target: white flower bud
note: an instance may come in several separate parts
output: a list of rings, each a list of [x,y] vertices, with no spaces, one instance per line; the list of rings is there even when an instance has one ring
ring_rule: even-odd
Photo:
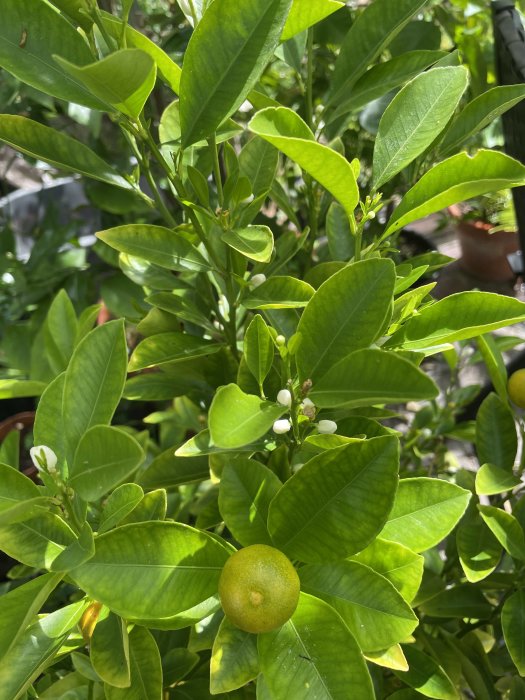
[[[320,420],[317,426],[319,433],[324,434],[330,434],[334,433],[337,429],[337,423],[333,421],[324,419],[326,420]]]
[[[313,420],[316,412],[316,408],[313,402],[310,399],[306,398],[302,401],[301,407],[302,413],[311,420]]]
[[[55,474],[56,472],[57,457],[53,450],[43,444],[39,446],[35,446],[30,449],[30,456],[34,465],[38,471],[46,470],[50,474]]]
[[[304,398],[302,404],[302,408],[314,408],[315,410],[315,405],[311,399],[307,398]]]
[[[284,434],[290,431],[291,427],[291,422],[287,419],[281,419],[275,421],[273,425],[273,431],[277,434]]]
[[[369,211],[367,217],[369,220],[372,220],[376,218],[376,213],[373,211]]]
[[[291,392],[287,389],[283,389],[278,392],[277,399],[277,403],[290,408],[292,404],[292,397]]]
[[[282,335],[278,335],[275,340],[276,344],[279,346],[284,346],[286,343],[286,338]]]
[[[267,279],[265,275],[261,273],[254,275],[250,278],[250,283],[253,287],[257,287],[263,284],[266,280]]]

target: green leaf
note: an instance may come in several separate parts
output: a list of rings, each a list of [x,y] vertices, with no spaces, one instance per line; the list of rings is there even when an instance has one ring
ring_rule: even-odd
[[[328,124],[346,113],[359,110],[371,102],[415,77],[446,54],[441,51],[416,50],[404,53],[389,60],[373,66],[355,83],[347,97],[342,103],[338,104],[336,110],[329,116]]]
[[[180,89],[180,79],[182,71],[180,67],[170,58],[168,54],[142,33],[134,29],[130,26],[126,24],[125,31],[125,38],[128,47],[133,47],[140,50],[145,53],[150,55],[156,64],[159,75],[164,81],[174,92],[178,94]],[[111,36],[119,41],[122,35],[122,22],[116,17],[102,10],[101,14],[104,25]]]
[[[525,166],[503,153],[481,149],[471,156],[464,152],[455,155],[437,164],[422,176],[419,180],[405,195],[389,220],[383,239],[410,223],[458,202],[491,192],[525,183]]]
[[[91,427],[82,437],[76,450],[73,463],[70,468],[68,484],[83,499],[87,501],[95,501],[99,499],[127,478],[138,468],[145,458],[144,452],[139,444],[132,436],[120,429],[102,425]]]
[[[294,0],[281,36],[281,41],[283,42],[288,40],[294,36],[315,25],[344,6],[344,2],[337,0]]]
[[[95,557],[70,573],[71,578],[93,598],[103,603],[116,613],[127,619],[146,619],[154,621],[172,617],[202,603],[217,593],[218,581],[223,566],[230,552],[212,536],[180,523],[153,521],[146,523],[135,523],[120,527],[97,537]]]
[[[118,688],[129,688],[131,683],[130,668],[130,658],[129,640],[125,621],[110,612],[105,619],[99,619],[96,625],[90,640],[90,658],[94,669],[103,681]]]
[[[383,526],[392,507],[397,486],[398,458],[398,440],[391,435],[350,444],[321,453],[308,462],[286,482],[271,502],[269,511],[268,528],[276,546],[292,558],[314,563],[344,558],[365,548]],[[365,495],[372,492],[375,498],[370,499]]]
[[[380,651],[406,639],[417,626],[418,620],[408,604],[388,580],[368,567],[354,560],[304,566],[299,569],[302,590],[323,599],[339,613],[363,651]]]
[[[334,407],[343,406],[347,408],[376,404],[399,403],[411,400],[431,399],[436,397],[440,391],[432,379],[410,362],[397,354],[375,349],[364,348],[350,354],[338,362],[321,377],[313,386],[309,396],[317,407]]]
[[[88,604],[85,600],[62,608],[42,618],[26,629],[0,663],[0,685],[4,697],[13,700],[18,700],[51,662],[81,617]]]
[[[108,164],[104,161],[94,152],[82,143],[64,133],[58,131],[22,116],[4,114],[0,116],[0,140],[6,142],[14,148],[32,157],[43,160],[60,169],[71,172],[76,172],[101,181],[127,189],[133,189],[131,185]]]
[[[326,219],[326,233],[330,255],[334,261],[347,261],[353,257],[355,250],[355,240],[351,233],[349,222],[343,207],[336,202],[332,202],[329,208]]]
[[[78,325],[74,307],[65,290],[61,290],[53,300],[46,317],[44,334],[47,357],[52,369],[57,375],[65,370],[74,349]]]
[[[331,81],[331,87],[327,104],[338,106],[349,95],[353,85],[408,22],[412,17],[424,7],[426,0],[398,0],[394,3],[389,0],[376,0],[369,4],[353,23],[342,44]]]
[[[422,552],[438,544],[455,526],[465,511],[471,496],[470,492],[454,484],[438,479],[422,477],[403,479],[399,482],[399,486],[393,507],[386,524],[380,535],[384,539],[395,541],[416,552]]]
[[[27,627],[34,619],[52,592],[61,580],[62,576],[48,573],[37,577],[11,590],[0,597],[0,614],[2,621],[2,625],[0,629],[0,662],[14,645]]]
[[[277,476],[269,469],[255,460],[241,458],[237,458],[226,465],[221,476],[219,495],[219,510],[226,525],[238,542],[245,546],[256,544],[266,544],[271,546],[273,542],[268,532],[267,523],[269,506],[272,499],[277,493],[282,485]]]
[[[423,574],[424,558],[398,543],[376,538],[369,546],[351,558],[356,561],[364,564],[383,576],[392,583],[407,602],[412,602],[421,584]]]
[[[260,262],[268,262],[272,255],[274,243],[272,231],[269,227],[261,225],[252,225],[242,229],[228,230],[223,232],[221,239],[231,247],[252,260]]]
[[[479,350],[479,355],[483,360],[491,381],[498,395],[504,402],[508,402],[507,381],[507,372],[504,359],[502,353],[502,349],[498,344],[497,340],[493,335],[489,333],[490,334],[479,336],[476,340]],[[475,358],[471,358],[471,363],[474,359]]]
[[[310,285],[303,281],[293,277],[283,276],[272,276],[266,281],[247,294],[242,300],[242,305],[248,309],[274,309],[301,308],[305,306],[314,294],[314,290]]]
[[[305,690],[310,697],[329,700],[374,700],[374,690],[365,662],[358,644],[337,612],[325,602],[301,592],[298,606],[292,618],[279,629],[258,636],[258,645],[260,668],[271,698],[305,698]]]
[[[154,86],[156,77],[156,64],[150,55],[141,50],[132,48],[117,51],[96,62],[81,66],[57,56],[53,56],[65,73],[69,73],[93,95],[122,113],[134,119],[138,118],[144,107],[146,101]]]
[[[494,393],[490,393],[481,404],[476,417],[476,450],[480,464],[489,463],[506,472],[509,479],[513,481],[512,471],[516,458],[518,445],[516,427],[513,414],[508,405]]]
[[[164,227],[145,224],[127,224],[96,233],[97,237],[116,250],[130,255],[139,257],[166,269],[180,271],[207,271],[211,269],[209,264],[195,247],[175,231]]]
[[[129,647],[130,687],[121,688],[106,683],[104,689],[106,700],[162,700],[163,696],[162,668],[160,654],[155,640],[150,631],[136,625],[129,634]]]
[[[525,534],[519,522],[514,516],[499,508],[492,506],[478,505],[481,516],[494,535],[506,551],[513,557],[521,561],[525,561]]]
[[[197,457],[205,455],[226,453],[230,451],[230,448],[217,447],[213,442],[211,438],[210,431],[206,429],[202,431],[187,441],[176,450],[175,455],[179,457]],[[253,452],[265,449],[266,441],[261,440],[255,443],[244,445],[238,448],[235,448],[237,452]]]
[[[377,258],[362,261],[345,267],[321,285],[307,306],[301,318],[297,329],[302,338],[296,357],[299,374],[301,381],[309,378],[315,381],[324,375],[336,363],[353,351],[367,347],[380,336],[390,317],[392,297],[395,280],[395,268],[391,260]]]
[[[341,155],[329,147],[317,142],[312,132],[298,114],[286,107],[269,107],[258,112],[251,120],[248,127],[251,131],[275,146],[316,180],[336,198],[344,208],[348,217],[352,216],[359,201],[359,192],[354,171],[350,163]]]
[[[428,148],[445,127],[459,103],[461,97],[468,85],[468,74],[465,67],[452,67],[436,68],[421,74],[405,85],[389,104],[382,116],[375,142],[373,161],[373,188],[376,190],[391,179]]]
[[[43,393],[37,408],[33,432],[34,445],[45,445],[54,451],[59,461],[65,458],[65,434],[64,421],[62,409],[66,373],[64,372],[55,378],[48,386]]]
[[[93,532],[88,522],[84,523],[77,538],[70,544],[54,559],[50,567],[51,571],[66,572],[75,568],[91,558],[95,552],[95,546]]]
[[[525,649],[524,645],[525,633],[525,591],[519,590],[509,597],[504,603],[501,615],[501,621],[505,642],[512,659],[521,676],[525,675]]]
[[[0,382],[0,399],[6,399],[30,397],[42,395],[46,387],[46,382],[26,380],[3,379]]]
[[[209,479],[209,471],[208,460],[203,457],[192,458],[175,456],[173,448],[170,448],[153,459],[146,469],[141,471],[136,480],[142,487],[148,490],[160,488],[173,489],[180,485]]]
[[[53,59],[53,54],[58,54],[67,60],[80,65],[88,64],[93,60],[93,56],[84,38],[68,21],[45,2],[30,0],[5,0],[2,5],[2,24],[0,30],[0,66],[17,77],[21,81],[44,93],[60,99],[81,104],[93,109],[105,110],[105,104],[90,93],[81,82],[63,70]]]
[[[525,98],[525,85],[500,85],[487,90],[463,107],[446,132],[444,137],[438,147],[439,153],[447,155],[457,150],[471,137],[493,122],[501,115]]]
[[[442,667],[437,664],[433,659],[411,645],[406,645],[402,647],[409,665],[409,671],[405,673],[394,669],[394,674],[403,682],[420,692],[426,697],[435,698],[438,700],[459,700],[460,697],[454,685]]]
[[[476,493],[479,495],[493,495],[502,493],[513,490],[521,482],[512,473],[507,470],[490,463],[485,463],[480,468],[476,474]]]
[[[0,549],[25,565],[39,569],[50,569],[53,562],[66,548],[76,540],[73,530],[58,516],[50,512],[46,512],[26,521],[0,527]]]
[[[399,332],[403,338],[402,347],[408,350],[418,350],[463,340],[525,320],[525,303],[513,298],[488,292],[468,291],[451,295],[420,310],[418,314],[410,318]]]
[[[212,654],[210,664],[210,690],[211,694],[227,693],[242,687],[257,677],[259,670],[257,643],[257,636],[241,630],[224,618],[221,623],[213,644]]]
[[[479,589],[470,584],[461,584],[446,589],[419,605],[419,609],[426,615],[433,617],[454,618],[464,618],[485,619],[490,618],[493,608]]]
[[[17,470],[19,469],[20,461],[20,445],[21,431],[14,429],[9,431],[0,444],[0,463],[4,464]]]
[[[62,412],[67,444],[70,452],[74,453],[81,438],[88,429],[95,425],[109,425],[121,397],[126,376],[127,352],[124,325],[123,321],[118,320],[109,322],[91,331],[81,342],[75,350],[65,376]]]
[[[98,531],[99,534],[106,532],[120,523],[140,503],[144,496],[143,489],[138,484],[132,483],[127,483],[120,486],[110,495],[105,502],[101,516]]]
[[[209,410],[209,427],[211,438],[215,446],[230,449],[240,448],[261,438],[271,427],[276,420],[288,410],[285,406],[277,405],[252,395],[246,394],[234,383],[220,388],[215,395]]]
[[[279,160],[279,155],[277,150],[270,144],[264,140],[258,137],[254,137],[243,147],[239,155],[239,169],[240,175],[246,177],[250,180],[253,192],[256,197],[269,191],[274,180]]]
[[[233,114],[253,87],[277,47],[291,4],[291,0],[251,0],[245,3],[234,0],[216,0],[208,9],[192,34],[185,54],[180,87],[180,107],[183,144],[185,148],[212,134],[222,121]],[[217,26],[226,16],[229,21],[222,26],[222,31],[217,34]]]
[[[464,518],[459,525],[456,534],[456,542],[460,561],[468,581],[475,583],[484,579],[495,569],[501,557],[501,546],[480,516]]]
[[[243,347],[244,358],[250,371],[255,378],[261,388],[264,381],[271,369],[273,362],[275,351],[273,340],[267,325],[262,316],[257,314],[250,323],[244,336]]]
[[[189,359],[209,355],[220,350],[222,346],[212,341],[184,333],[174,333],[157,334],[146,338],[137,345],[130,359],[129,366],[129,372],[167,363],[179,362]]]

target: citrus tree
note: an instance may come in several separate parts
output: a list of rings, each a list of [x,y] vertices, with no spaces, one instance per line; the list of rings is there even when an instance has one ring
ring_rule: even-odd
[[[126,317],[95,326],[96,306],[77,314],[65,292],[57,294],[41,327],[40,357],[47,374],[1,382],[4,396],[39,396],[32,453],[39,477],[37,484],[18,471],[18,447],[14,434],[0,448],[0,548],[19,563],[0,601],[0,689],[9,700],[28,697],[138,699],[229,697],[393,699],[519,696],[525,660],[520,640],[525,610],[519,584],[525,553],[523,526],[501,495],[520,487],[514,469],[517,447],[499,436],[516,433],[501,358],[487,333],[525,319],[525,304],[515,299],[472,290],[434,302],[431,283],[413,285],[445,262],[435,253],[396,265],[392,256],[398,231],[413,221],[468,197],[525,183],[525,166],[501,153],[481,149],[471,156],[457,150],[465,140],[525,95],[522,87],[496,89],[485,99],[463,103],[470,76],[455,54],[417,49],[389,57],[388,45],[427,4],[424,0],[375,0],[356,14],[337,0],[226,0],[180,2],[192,31],[181,69],[165,51],[127,23],[131,2],[122,2],[122,16],[106,15],[93,0],[5,0],[0,35],[0,64],[15,77],[56,100],[57,109],[70,102],[108,115],[104,124],[127,145],[124,168],[83,142],[21,114],[0,115],[0,139],[29,156],[105,184],[107,198],[148,207],[137,219],[98,232],[98,238],[137,291]],[[437,401],[439,389],[422,364],[427,356],[451,350],[456,342],[478,337],[498,392],[481,411],[478,443],[485,440],[484,477],[493,484],[490,494],[462,472],[431,475],[409,464],[400,472],[400,434],[385,422],[404,401]],[[370,171],[365,174],[340,137],[365,104],[396,89],[379,122]],[[387,218],[383,194],[416,162],[424,171]],[[145,422],[159,426],[155,436],[125,422],[122,399],[154,405]],[[314,62],[333,42],[335,59],[325,91],[315,90]],[[287,107],[276,100],[271,77],[280,71],[294,82],[295,96]],[[172,97],[157,123],[151,97],[160,89]]]

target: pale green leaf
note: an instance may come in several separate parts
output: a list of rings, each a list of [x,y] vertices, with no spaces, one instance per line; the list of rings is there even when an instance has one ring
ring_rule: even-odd
[[[478,505],[481,516],[496,538],[507,552],[514,558],[525,562],[525,534],[518,520],[511,514],[497,507],[485,505]]]
[[[337,0],[294,0],[281,36],[281,41],[285,41],[300,33],[321,21],[344,6],[344,2]]]
[[[314,289],[307,283],[299,279],[293,277],[276,275],[271,277],[265,282],[254,289],[245,296],[242,300],[242,304],[248,309],[286,309],[303,308],[314,295]]]
[[[227,693],[242,687],[258,676],[259,668],[257,646],[257,636],[241,630],[224,618],[221,623],[213,644],[212,654],[210,664],[210,690],[211,694]]]
[[[261,225],[253,225],[240,229],[231,229],[224,232],[220,238],[231,247],[252,260],[259,262],[268,262],[272,256],[274,241],[272,232],[269,227]]]

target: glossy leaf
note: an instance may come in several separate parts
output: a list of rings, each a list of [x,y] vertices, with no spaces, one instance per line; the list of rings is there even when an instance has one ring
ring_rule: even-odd
[[[493,122],[501,115],[525,98],[525,85],[499,85],[484,92],[463,107],[446,132],[444,137],[438,147],[439,153],[447,155],[457,150],[471,137]]]
[[[426,0],[399,0],[394,3],[389,0],[376,0],[365,8],[352,25],[342,44],[331,82],[331,87],[328,99],[328,105],[339,105],[349,96],[355,81],[364,74],[366,70],[382,52],[414,15],[424,7]]]
[[[326,18],[344,6],[344,2],[337,0],[294,0],[289,14],[281,36],[281,41],[286,41]]]
[[[99,534],[106,532],[120,523],[140,502],[145,494],[139,484],[129,483],[120,486],[111,493],[105,502],[101,516],[98,531]]]
[[[87,43],[79,32],[62,16],[46,3],[32,0],[5,0],[2,5],[2,23],[0,29],[0,66],[34,88],[54,97],[84,105],[93,109],[105,109],[105,104],[93,95],[74,77],[65,72],[54,60],[53,55],[58,54],[67,60],[80,65],[88,64],[94,59]]]
[[[461,564],[467,578],[472,584],[485,579],[495,569],[501,557],[502,552],[501,545],[481,518],[479,516],[465,518],[459,525],[456,534],[456,543]]]
[[[243,147],[239,155],[239,163],[240,175],[246,177],[250,180],[254,195],[257,196],[269,191],[274,180],[279,160],[279,155],[277,149],[263,139],[258,137],[254,137]]]
[[[53,300],[46,317],[44,334],[47,357],[54,372],[58,374],[65,370],[74,349],[78,324],[74,307],[65,290],[61,290]]]
[[[203,602],[216,593],[221,570],[229,554],[228,550],[208,534],[179,523],[159,521],[126,525],[97,537],[95,557],[70,573],[71,578],[93,598],[103,603],[116,613],[127,619],[146,618],[153,621],[169,618]]]
[[[210,664],[210,690],[211,694],[227,693],[242,687],[258,676],[259,666],[257,646],[257,636],[241,630],[224,618],[221,623],[213,644],[212,654]]]
[[[77,623],[88,604],[84,600],[57,610],[39,620],[26,629],[0,663],[0,685],[4,697],[14,700],[23,697],[24,693],[50,663]]]
[[[495,337],[490,333],[485,335],[479,336],[476,340],[479,350],[479,354],[483,360],[493,386],[498,395],[504,402],[508,402],[507,379],[507,372],[502,352]],[[504,337],[512,342],[508,335]]]
[[[163,700],[163,685],[161,659],[158,647],[150,631],[136,625],[129,634],[130,687],[121,688],[106,684],[104,688],[106,700],[147,700]]]
[[[0,117],[0,140],[5,142],[14,148],[34,158],[42,160],[62,170],[81,174],[91,178],[127,189],[133,189],[131,185],[108,164],[93,151],[82,143],[64,133],[22,116],[3,114]]]
[[[188,440],[176,450],[175,455],[179,457],[200,457],[204,455],[219,454],[229,452],[231,448],[224,448],[216,446],[212,441],[210,431],[207,428]],[[238,452],[251,452],[258,451],[265,448],[266,440],[260,440],[255,443],[244,445],[234,449]]]
[[[0,612],[2,623],[0,630],[0,664],[2,659],[17,641],[29,624],[33,622],[36,616],[52,592],[61,580],[61,575],[47,573],[31,580],[11,590],[0,597]]]
[[[301,592],[298,606],[292,618],[278,630],[258,636],[258,647],[261,671],[271,697],[303,698],[306,687],[311,697],[327,700],[373,700],[375,696],[371,680],[359,646],[345,624],[335,610],[325,602]]]
[[[446,589],[421,604],[419,608],[424,614],[433,617],[486,619],[490,617],[493,611],[493,608],[479,589],[470,584],[460,584]]]
[[[250,292],[242,299],[243,306],[248,309],[286,309],[301,308],[305,306],[312,297],[314,293],[314,289],[307,283],[294,277],[282,276],[273,276]]]
[[[432,379],[413,364],[399,355],[380,350],[365,348],[352,353],[337,363],[314,384],[309,396],[317,407],[331,407],[344,406],[348,408],[373,404],[399,403],[411,400],[434,399],[438,394],[438,389]]]
[[[398,456],[398,440],[390,435],[350,444],[324,452],[310,460],[286,482],[270,504],[268,527],[275,545],[292,558],[313,563],[341,559],[365,548],[383,526],[392,507],[397,486]],[[375,498],[369,499],[365,494],[373,492]]]
[[[329,208],[326,219],[326,234],[331,257],[336,261],[347,261],[354,255],[355,247],[355,240],[351,233],[349,222],[344,209],[341,205],[333,201]]]
[[[369,567],[387,579],[392,583],[407,602],[412,602],[421,584],[424,561],[423,557],[413,552],[400,544],[379,538],[376,538],[369,546],[351,558]]]
[[[145,457],[143,450],[137,441],[131,435],[115,427],[100,425],[91,427],[82,437],[78,445],[73,462],[70,468],[68,484],[80,497],[89,502],[97,500],[110,491],[132,474],[140,465]]]
[[[387,522],[380,535],[384,539],[395,541],[416,552],[422,552],[438,544],[455,526],[465,511],[471,496],[470,492],[454,484],[438,479],[418,477],[404,479],[400,481],[395,501]]]
[[[222,121],[233,114],[253,87],[277,47],[291,4],[291,0],[252,0],[248,3],[237,0],[220,0],[212,3],[193,32],[185,54],[180,87],[180,107],[183,144],[185,148],[212,134]],[[216,32],[217,25],[225,17],[229,17],[220,34]]]
[[[173,448],[169,448],[154,458],[145,470],[143,470],[137,475],[136,480],[142,487],[148,490],[161,488],[166,489],[173,489],[180,485],[209,479],[209,471],[208,460],[203,457],[191,458],[186,457],[182,458],[175,456]]]
[[[458,105],[460,99],[468,84],[468,74],[466,68],[460,67],[437,68],[421,74],[408,83],[394,98],[387,107],[381,119],[374,147],[373,166],[373,188],[377,189],[392,178],[428,148],[445,127]]]
[[[97,237],[113,248],[124,253],[142,258],[169,270],[184,271],[206,271],[210,269],[209,264],[194,246],[175,231],[163,227],[146,224],[127,224],[103,231],[97,233]]]
[[[34,442],[35,445],[45,445],[54,451],[58,459],[64,459],[66,448],[65,441],[62,407],[66,373],[64,372],[55,378],[48,386],[43,393],[37,408],[33,432]]]
[[[418,314],[410,318],[400,332],[402,347],[408,350],[418,350],[463,340],[525,320],[525,303],[513,298],[486,292],[468,291],[451,295],[420,310]]]
[[[383,239],[410,223],[458,202],[525,182],[525,167],[517,161],[502,153],[480,149],[475,155],[471,156],[464,152],[455,155],[437,164],[422,176],[419,180],[405,195],[389,220]]]
[[[494,535],[510,556],[519,560],[525,561],[525,534],[518,520],[511,514],[497,507],[484,505],[478,505],[481,516]]]
[[[394,674],[402,681],[421,693],[426,697],[434,698],[438,700],[459,700],[460,697],[454,685],[442,667],[437,664],[432,658],[413,646],[409,645],[402,647],[409,665],[409,672],[403,672],[394,670]]]
[[[272,426],[275,421],[288,410],[285,406],[262,400],[256,396],[244,393],[235,383],[219,388],[211,404],[209,414],[209,425],[210,435],[214,445],[220,448],[235,449],[249,444],[261,438]]]
[[[26,521],[0,527],[0,549],[13,558],[28,566],[40,569],[50,569],[54,560],[71,544],[76,540],[74,532],[60,517],[50,512],[46,512]]]
[[[269,469],[255,460],[238,458],[226,464],[221,477],[219,495],[219,509],[226,525],[238,542],[245,546],[256,544],[273,544],[267,529],[268,511],[271,500],[277,493],[282,485],[277,476]]]
[[[408,51],[387,61],[379,63],[373,66],[356,82],[348,96],[342,103],[337,105],[334,113],[330,115],[329,123],[335,120],[344,114],[361,109],[369,103],[408,81],[414,78],[444,55],[443,51],[435,51],[419,50],[417,51]]]
[[[418,620],[408,604],[388,580],[370,568],[355,561],[342,561],[328,564],[308,565],[299,569],[302,590],[324,600],[339,613],[363,651],[380,651],[406,639],[418,625]]]
[[[250,323],[246,331],[244,338],[243,347],[244,359],[250,371],[259,385],[261,387],[272,367],[275,351],[273,340],[267,325],[262,316],[257,314]]]
[[[476,417],[476,450],[480,464],[489,463],[507,472],[512,482],[512,471],[516,458],[518,445],[516,427],[512,411],[507,404],[494,393],[490,393],[481,404]]]
[[[521,676],[525,676],[525,649],[523,643],[525,636],[525,591],[519,590],[509,597],[504,603],[501,615],[501,620],[505,641],[509,652],[513,661]]]
[[[349,162],[341,155],[329,147],[317,142],[312,132],[298,114],[286,107],[270,107],[258,112],[249,123],[250,130],[280,150],[316,180],[336,198],[344,208],[348,216],[352,216],[359,200],[359,193],[355,174]]]
[[[301,318],[297,330],[303,337],[296,356],[300,380],[311,378],[314,382],[324,375],[337,362],[353,351],[367,347],[379,337],[390,317],[392,297],[395,279],[395,270],[392,261],[385,259],[370,259],[347,266],[335,274],[319,288],[307,306]]]
[[[145,338],[136,347],[130,359],[129,366],[129,371],[134,371],[167,363],[179,362],[193,358],[205,356],[219,351],[222,346],[212,341],[184,333],[162,333]]]
[[[50,567],[50,571],[66,572],[80,565],[91,558],[95,552],[95,548],[93,532],[88,522],[84,522],[77,537],[54,559]]]
[[[66,372],[62,407],[67,445],[70,452],[74,453],[81,437],[91,426],[109,424],[121,397],[126,375],[127,352],[123,321],[111,321],[90,332],[76,348]]]
[[[108,615],[104,620],[98,620],[90,640],[90,658],[94,669],[103,681],[118,688],[129,688],[131,683],[130,668],[130,654],[128,634],[125,621],[110,611]]]
[[[145,103],[154,86],[156,77],[156,64],[150,55],[138,49],[123,49],[110,54],[102,59],[88,65],[79,66],[56,55],[55,59],[65,72],[68,73],[100,100],[133,119],[137,119],[143,109]]]
[[[221,236],[222,240],[235,250],[252,260],[259,262],[269,262],[273,251],[273,235],[271,229],[266,226],[258,225],[254,225],[241,229],[234,229],[225,231]]]
[[[0,381],[0,399],[8,399],[29,397],[40,396],[46,388],[45,382],[30,380],[23,380],[5,379]]]
[[[512,473],[507,470],[490,463],[485,463],[480,468],[476,474],[476,493],[479,495],[491,495],[500,494],[508,491],[512,491],[520,482]]]

